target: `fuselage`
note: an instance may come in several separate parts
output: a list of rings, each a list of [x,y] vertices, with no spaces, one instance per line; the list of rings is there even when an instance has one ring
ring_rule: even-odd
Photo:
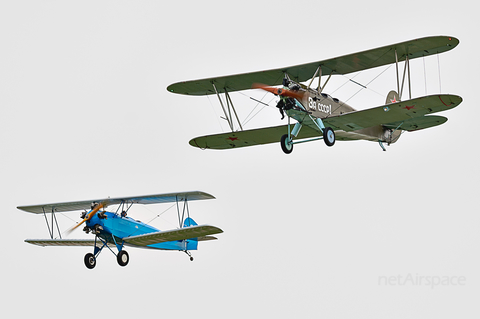
[[[90,228],[94,234],[111,243],[123,244],[123,238],[158,232],[161,230],[151,226],[127,216],[123,217],[117,214],[110,212],[104,212],[101,214],[96,214],[85,224]],[[189,239],[187,240],[164,242],[141,247],[148,248],[168,250],[196,250],[197,246],[197,241],[194,239]]]
[[[355,109],[346,103],[325,93],[320,93],[317,91],[312,89],[302,90],[305,92],[301,100],[296,100],[313,117],[324,119],[334,116],[340,116],[340,115],[356,111]],[[380,141],[390,143],[394,143],[399,137],[401,133],[400,131],[392,132],[394,131],[381,125],[377,125],[377,126],[355,130],[354,126],[350,132],[335,130],[336,138],[339,140],[356,140],[360,139],[374,141]],[[287,114],[301,123],[307,114],[302,112],[292,109],[287,111]],[[313,124],[311,128],[316,128]]]

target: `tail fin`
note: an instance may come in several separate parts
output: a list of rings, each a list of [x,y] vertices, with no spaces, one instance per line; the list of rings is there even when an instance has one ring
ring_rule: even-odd
[[[191,218],[189,217],[185,219],[183,227],[187,227],[199,225]]]
[[[186,241],[186,245],[185,249],[188,250],[197,250],[198,246],[198,238],[191,238],[187,240]],[[185,219],[183,227],[186,227],[195,226],[198,224],[191,218],[189,217]]]
[[[398,102],[400,102],[400,98],[398,93],[395,91],[393,90],[389,92],[386,99],[386,103],[384,104],[390,104]]]

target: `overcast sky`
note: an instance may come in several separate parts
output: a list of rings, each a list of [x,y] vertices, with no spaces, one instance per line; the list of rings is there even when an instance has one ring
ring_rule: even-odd
[[[236,318],[252,317],[299,318],[478,318],[480,217],[477,206],[479,172],[477,130],[480,113],[476,102],[479,68],[476,4],[466,0],[451,2],[411,1],[387,4],[383,1],[245,1],[234,3],[219,1],[17,1],[0,2],[0,130],[3,258],[1,268],[2,312],[20,317],[83,318],[88,315],[117,317]],[[404,135],[384,152],[372,141],[338,142],[329,149],[322,141],[296,145],[292,154],[285,155],[278,144],[224,151],[200,150],[187,144],[192,137],[228,131],[216,97],[189,97],[166,92],[167,85],[179,81],[262,70],[311,62],[417,38],[435,35],[456,36],[461,42],[453,51],[412,62],[413,96],[440,93],[460,94],[464,102],[455,109],[439,114],[449,118],[445,125]],[[42,248],[24,243],[25,238],[49,238],[43,217],[17,210],[16,206],[201,189],[218,199],[190,204],[191,216],[198,222],[223,228],[218,241],[200,243],[193,263],[182,253],[129,248],[130,264],[120,268],[111,252],[103,251],[94,270],[87,270],[82,259],[91,248]],[[388,91],[396,87],[393,66],[351,99],[360,88],[352,83],[337,89],[353,75],[338,77],[324,90],[358,109],[383,105]],[[247,129],[282,124],[273,97],[266,97],[271,103],[245,125]],[[264,93],[248,91],[231,95],[241,118],[245,118],[257,104],[247,97]],[[170,208],[168,204],[139,208],[130,215],[146,221]],[[153,225],[163,229],[176,228],[174,209],[155,219]],[[80,219],[77,212],[58,216],[63,231]],[[355,80],[366,84],[385,69],[381,68],[357,75]],[[78,229],[70,238],[86,236]]]

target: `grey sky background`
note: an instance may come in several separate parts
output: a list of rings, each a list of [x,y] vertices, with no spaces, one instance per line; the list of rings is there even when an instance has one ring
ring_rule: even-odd
[[[209,0],[172,2],[146,1],[9,1],[0,2],[0,104],[1,190],[3,203],[1,287],[4,293],[0,303],[3,312],[20,317],[46,315],[52,318],[82,318],[88,315],[120,317],[143,316],[218,318],[270,317],[325,318],[478,318],[479,267],[478,162],[477,119],[480,114],[476,105],[479,43],[476,34],[480,27],[472,1],[450,2],[410,1],[387,5],[384,1],[343,2],[285,1],[244,1],[236,3]],[[373,142],[338,142],[330,149],[322,141],[296,145],[293,154],[284,155],[279,144],[224,151],[202,151],[187,145],[191,137],[227,131],[217,98],[179,96],[166,91],[167,85],[179,81],[269,69],[315,61],[435,34],[458,37],[460,46],[439,56],[412,61],[413,96],[440,93],[459,94],[464,100],[459,107],[441,114],[450,120],[442,126],[404,135],[384,152]],[[191,263],[185,254],[128,248],[131,260],[126,268],[118,266],[113,255],[104,250],[93,271],[84,267],[83,258],[90,248],[41,248],[23,243],[25,238],[49,238],[43,217],[18,211],[15,206],[202,189],[218,199],[190,204],[192,218],[224,229],[217,242],[200,243]],[[351,83],[339,88],[349,77],[366,84],[385,69],[381,68],[334,79],[325,90],[359,110],[384,104],[387,92],[396,86],[393,66],[364,90],[353,96],[361,88]],[[245,125],[247,129],[283,123],[270,95],[263,100],[272,102]],[[264,98],[262,91],[232,94],[239,115],[244,119],[256,105],[249,97]],[[146,222],[166,210],[170,205],[139,207],[130,215]],[[155,220],[153,225],[165,230],[176,226],[173,208]],[[79,219],[77,212],[58,217],[64,231]],[[448,280],[436,285],[427,284],[427,277]],[[69,237],[85,237],[80,230]]]

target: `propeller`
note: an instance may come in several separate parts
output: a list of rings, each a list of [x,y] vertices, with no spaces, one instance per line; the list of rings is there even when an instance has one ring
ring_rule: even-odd
[[[300,100],[302,99],[304,95],[304,91],[294,91],[282,88],[273,87],[263,84],[259,83],[255,83],[252,85],[252,89],[261,89],[274,94],[275,95],[285,97],[289,97],[294,98]]]
[[[104,203],[98,203],[100,204],[96,204],[94,208],[86,215],[82,221],[70,229],[69,228],[68,233],[70,233],[81,225],[85,222],[90,220],[99,210],[105,206]]]

